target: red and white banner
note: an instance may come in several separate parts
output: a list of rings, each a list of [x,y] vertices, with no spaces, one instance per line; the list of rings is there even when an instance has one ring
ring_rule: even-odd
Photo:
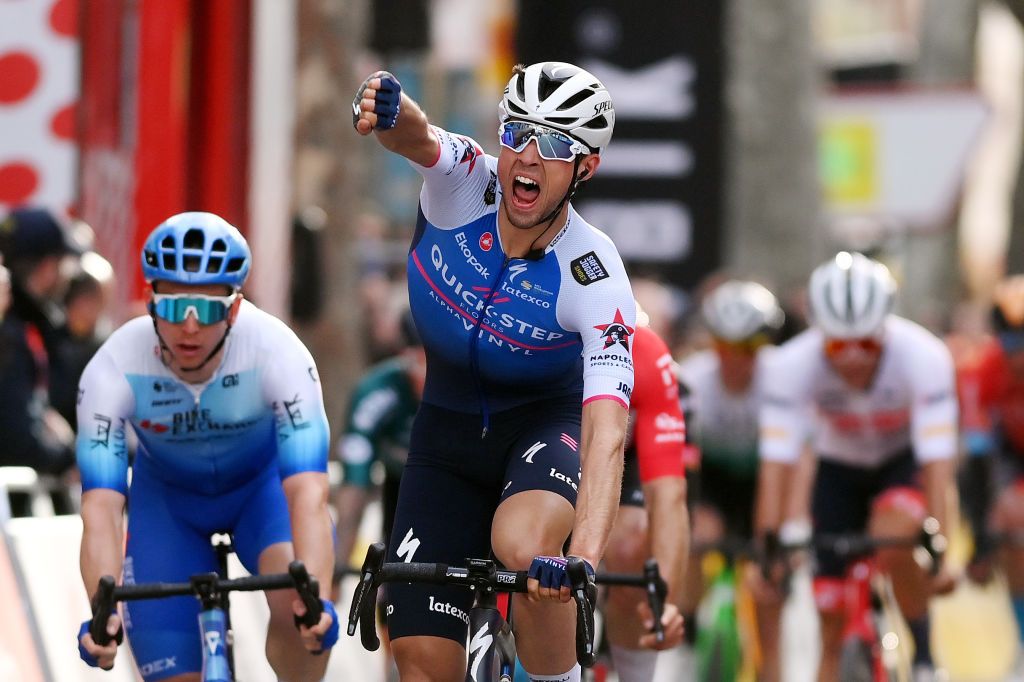
[[[34,0],[0,3],[0,216],[19,204],[40,205],[62,211],[68,210],[76,197],[77,150],[75,138],[76,107],[79,96],[79,47],[77,13],[79,0]]]

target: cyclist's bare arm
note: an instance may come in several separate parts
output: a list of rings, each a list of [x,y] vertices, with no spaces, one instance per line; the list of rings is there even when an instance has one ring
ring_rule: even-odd
[[[96,488],[87,491],[82,495],[81,512],[83,531],[80,553],[80,569],[87,593],[92,600],[101,576],[109,575],[120,581],[123,562],[125,496],[115,490]],[[105,646],[96,645],[89,634],[85,634],[83,643],[91,654],[97,658],[100,666],[107,669],[112,664],[118,646],[113,639]],[[108,623],[108,633],[114,635],[120,626],[120,618],[114,613]]]
[[[783,494],[787,481],[791,481],[796,466],[786,462],[761,459],[759,466],[757,492],[754,524],[755,532],[760,536],[767,532],[778,530],[786,514],[786,504]]]
[[[598,399],[585,404],[582,411],[581,468],[582,472],[569,554],[583,558],[595,566],[600,562],[617,513],[620,494],[623,463],[623,453],[628,411],[617,401],[606,399]]]
[[[690,539],[688,514],[686,504],[686,479],[680,476],[661,476],[642,485],[649,518],[649,533],[653,558],[657,560],[662,577],[666,580],[668,587],[664,614],[662,618],[665,634],[664,640],[660,643],[652,632],[647,634],[640,639],[641,646],[659,649],[671,648],[681,642],[684,626],[681,611]]]
[[[955,474],[956,460],[952,457],[923,463],[921,467],[922,481],[928,513],[939,521],[941,532],[948,534],[950,530],[950,511],[958,508],[957,492],[955,484]]]
[[[685,479],[677,476],[663,476],[642,484],[648,512],[652,555],[658,562],[660,573],[668,585],[667,602],[679,605],[681,601],[686,565],[689,549],[689,523],[686,501],[687,488]]]
[[[395,126],[388,130],[376,130],[376,137],[385,148],[406,158],[422,166],[431,166],[438,158],[438,140],[429,126],[427,116],[415,101],[402,91],[399,112]],[[359,119],[356,124],[356,130],[362,135],[368,135],[374,131],[378,116],[374,112],[376,90],[380,85],[380,78],[371,78],[361,100]]]
[[[303,562],[311,574],[319,580],[320,598],[329,599],[333,575],[334,559],[333,542],[328,508],[329,488],[327,474],[319,472],[301,472],[284,479],[283,486],[289,509],[295,557]],[[330,624],[330,616],[324,613],[319,624],[308,631],[310,635],[307,648],[311,650],[320,649],[315,637],[324,635]],[[303,632],[303,639],[307,640],[307,635]]]

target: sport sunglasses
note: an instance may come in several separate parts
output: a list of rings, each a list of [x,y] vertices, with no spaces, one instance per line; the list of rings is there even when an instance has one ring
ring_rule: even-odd
[[[547,160],[572,161],[576,155],[590,153],[590,149],[583,143],[558,130],[536,124],[523,121],[508,121],[501,125],[499,131],[501,145],[516,152],[522,152],[531,140],[535,138],[540,156]]]
[[[826,356],[833,357],[839,355],[844,354],[853,349],[865,354],[873,354],[882,351],[882,340],[872,337],[863,337],[865,338],[847,339],[840,339],[836,338],[826,339],[824,348]]]
[[[183,323],[189,315],[194,316],[197,322],[203,326],[220,322],[226,319],[231,306],[237,298],[237,294],[225,296],[213,296],[197,294],[153,294],[152,312],[161,319],[174,324]]]

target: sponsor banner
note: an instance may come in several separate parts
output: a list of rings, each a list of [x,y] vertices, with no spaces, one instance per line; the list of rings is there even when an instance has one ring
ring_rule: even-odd
[[[724,51],[722,44],[722,3],[666,3],[650,0],[622,3],[611,0],[568,0],[556,4],[542,0],[520,0],[516,58],[525,64],[552,59],[576,63],[600,78],[612,94],[616,118],[614,136],[594,179],[586,183],[574,203],[583,216],[612,238],[629,269],[652,274],[683,287],[691,287],[719,266],[722,213],[722,95]],[[592,283],[595,270],[574,267],[573,276],[582,284]]]

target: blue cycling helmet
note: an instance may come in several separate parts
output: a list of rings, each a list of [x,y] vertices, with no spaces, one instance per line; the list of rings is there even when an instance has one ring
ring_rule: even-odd
[[[243,235],[233,226],[215,214],[204,212],[187,212],[172,216],[155,228],[147,238],[142,253],[142,265],[144,278],[151,283],[158,280],[194,285],[221,284],[240,289],[246,279],[251,265],[251,252]]]

